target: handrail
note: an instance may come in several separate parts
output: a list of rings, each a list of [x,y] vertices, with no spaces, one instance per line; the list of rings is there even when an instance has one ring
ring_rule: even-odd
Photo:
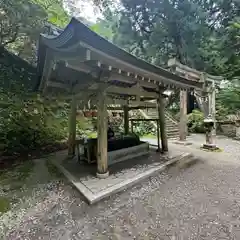
[[[179,123],[177,121],[169,111],[165,111],[165,115],[174,123],[177,124]]]

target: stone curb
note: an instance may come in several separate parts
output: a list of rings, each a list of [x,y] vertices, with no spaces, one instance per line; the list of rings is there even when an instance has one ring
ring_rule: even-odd
[[[176,157],[170,158],[169,159],[169,160],[164,163],[160,165],[147,170],[146,171],[126,180],[112,186],[102,191],[97,193],[93,193],[86,185],[82,183],[78,180],[67,170],[57,161],[53,159],[51,161],[65,176],[77,189],[86,199],[89,204],[93,204],[116,193],[124,190],[150,177],[155,175],[160,172],[164,171],[167,167],[174,165],[176,163],[193,157],[193,154],[189,153],[184,153]]]

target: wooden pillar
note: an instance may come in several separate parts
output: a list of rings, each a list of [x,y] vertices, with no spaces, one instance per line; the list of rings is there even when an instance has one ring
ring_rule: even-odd
[[[216,93],[215,84],[213,81],[209,92],[208,93],[208,116],[210,116],[213,121],[214,125],[209,135],[211,135],[211,140],[212,144],[215,143],[216,139]]]
[[[159,123],[160,127],[161,145],[163,153],[168,151],[168,145],[167,136],[165,120],[165,110],[164,97],[162,95],[162,90],[160,90],[159,93],[158,103],[158,107]]]
[[[106,95],[105,93],[101,93],[98,97],[97,110],[98,117],[97,122],[98,141],[97,148],[97,177],[102,178],[106,178],[109,176],[108,167],[108,159],[107,150],[108,146],[107,133],[108,124],[107,123],[107,110],[106,99]]]
[[[134,124],[132,120],[131,123],[131,133],[134,133]]]
[[[160,132],[159,119],[157,122],[157,143],[158,149],[157,147],[157,152],[160,152]]]
[[[124,133],[125,135],[129,134],[129,110],[128,106],[125,105],[123,108],[124,112]]]
[[[180,93],[180,115],[179,132],[179,140],[181,141],[185,141],[187,136],[187,91],[185,90],[181,90]]]
[[[69,119],[69,129],[68,146],[68,156],[70,157],[74,157],[75,155],[76,136],[76,112],[77,114],[76,100],[75,96],[72,96],[71,104],[70,108]]]

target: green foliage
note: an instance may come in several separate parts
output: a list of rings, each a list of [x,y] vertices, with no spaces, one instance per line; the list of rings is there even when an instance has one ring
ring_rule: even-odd
[[[0,95],[2,109],[0,109],[1,113],[0,132],[0,140],[4,154],[8,154],[26,152],[33,149],[59,141],[65,138],[67,133],[66,124],[67,124],[65,119],[58,118],[56,112],[58,106],[51,104],[46,100],[42,99],[39,95],[30,95],[24,94],[20,95],[1,92]]]
[[[139,122],[135,124],[134,129],[134,133],[138,135],[139,136],[143,136],[149,134],[153,132],[153,128],[151,127],[149,123],[145,122]]]
[[[69,21],[69,17],[64,9],[62,5],[62,0],[17,0],[19,1],[11,0],[2,0],[0,8],[0,23],[1,27],[0,32],[0,48],[5,47],[12,52],[19,56],[20,56],[32,64],[36,63],[37,42],[40,33],[43,32],[43,28],[47,21],[54,24],[58,26],[64,27]]]
[[[63,5],[63,1],[61,0],[32,0],[33,2],[41,7],[46,12],[47,18],[46,20],[51,23],[60,27],[65,27],[68,22],[69,22],[70,18],[65,10],[64,11]]]
[[[26,35],[31,36],[35,34],[39,34],[40,29],[46,16],[44,11],[37,5],[28,0],[17,0],[19,1],[11,0],[1,0],[0,15],[0,22],[1,26],[0,37],[0,45],[5,46],[16,41],[16,39],[26,36]]]
[[[194,111],[190,114],[188,114],[188,117],[187,122],[188,128],[190,132],[200,133],[204,133],[205,132],[204,127],[204,117],[203,113],[197,110],[192,110]]]
[[[98,34],[106,39],[110,41],[112,41],[113,34],[112,31],[111,26],[108,21],[104,20],[100,20],[100,21],[94,24],[90,27],[92,31],[96,32]]]
[[[26,161],[19,164],[19,163],[13,166],[11,170],[11,171],[6,170],[0,171],[0,184],[3,186],[8,186],[8,187],[4,189],[7,191],[17,190],[19,189],[23,186],[27,179],[30,175],[34,167],[34,162],[30,161]]]
[[[235,86],[231,85],[225,88],[221,89],[217,95],[217,102],[221,104],[223,108],[227,109],[227,114],[237,114],[237,113],[240,109],[240,88],[239,86]]]
[[[223,1],[219,0],[215,1],[183,0],[170,1],[120,0],[117,6],[107,0],[103,0],[105,7],[103,7],[104,20],[100,20],[97,24],[97,32],[103,36],[109,38],[108,34],[100,29],[107,29],[107,33],[111,33],[111,38],[114,43],[129,52],[151,63],[165,67],[169,58],[175,57],[182,63],[201,71],[205,71],[214,75],[223,75],[233,83],[233,77],[240,76],[240,23],[239,12],[240,6],[239,1]],[[217,115],[218,119],[226,117],[226,115],[238,111],[239,107],[238,87],[222,89],[217,96],[218,100],[217,105]],[[168,107],[175,115],[178,110],[179,97],[172,101]]]
[[[236,76],[239,68],[239,9],[239,1],[223,1],[219,0],[215,1],[184,0],[170,1],[120,0],[117,5],[105,0],[105,6],[103,11],[105,19],[98,22],[104,28],[106,25],[112,29],[112,39],[116,44],[137,56],[155,64],[165,66],[169,58],[175,57],[182,63],[199,70],[204,70],[210,73],[219,75],[224,74],[228,76]]]

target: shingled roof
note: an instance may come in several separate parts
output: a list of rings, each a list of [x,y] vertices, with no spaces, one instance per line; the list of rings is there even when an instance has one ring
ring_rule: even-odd
[[[197,81],[192,81],[180,76],[162,68],[149,63],[129,53],[103,38],[91,30],[81,22],[74,18],[73,17],[64,30],[57,28],[50,33],[41,35],[39,40],[38,61],[38,69],[39,81],[42,73],[47,49],[50,49],[61,54],[67,58],[68,56],[77,57],[79,47],[84,47],[88,48],[92,51],[103,55],[107,60],[112,62],[112,66],[118,68],[118,67],[122,69],[126,66],[127,71],[146,77],[155,81],[160,81],[167,85],[174,85],[180,88],[202,88],[202,83]]]

